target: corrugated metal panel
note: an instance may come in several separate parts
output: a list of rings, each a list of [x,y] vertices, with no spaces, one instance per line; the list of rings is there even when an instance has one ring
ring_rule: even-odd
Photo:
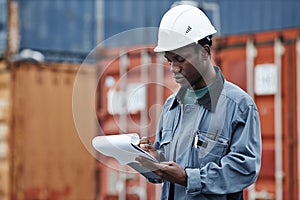
[[[87,53],[96,46],[96,34],[103,28],[103,39],[109,38],[121,32],[135,28],[144,27],[158,27],[161,17],[170,7],[176,1],[172,0],[138,0],[128,0],[124,1],[120,0],[101,0],[77,1],[45,0],[38,1],[34,0],[19,0],[20,16],[21,48],[30,48],[38,50],[49,50],[48,54],[54,51],[59,52],[63,51],[69,54],[74,53]],[[296,0],[234,0],[209,0],[204,1],[198,0],[199,5],[207,9],[208,4],[213,5],[219,9],[214,11],[208,8],[207,13],[209,17],[219,30],[218,34],[222,36],[247,33],[251,33],[285,28],[300,27],[300,13],[297,11],[300,6],[300,1]],[[156,43],[157,34],[148,34],[146,33],[133,36],[124,40],[113,43],[109,43],[108,46],[123,46]],[[103,11],[98,12],[96,9],[100,1]],[[100,17],[103,23],[98,22]],[[102,24],[104,27],[96,27]]]
[[[77,134],[76,128],[73,120],[72,109],[72,96],[73,86],[79,65],[63,64],[54,63],[52,64],[23,62],[14,64],[12,72],[12,80],[13,88],[12,92],[13,104],[13,109],[12,113],[13,121],[10,140],[12,156],[11,167],[11,199],[21,200],[44,199],[58,200],[61,199],[67,200],[82,199],[95,199],[95,179],[94,175],[96,166],[93,158],[86,150]],[[87,118],[87,126],[90,128],[87,135],[94,135],[96,130],[91,119]],[[86,73],[87,76],[93,77],[95,73]],[[87,92],[91,86],[85,84]],[[82,114],[86,112],[82,110]]]
[[[249,192],[250,199],[297,199],[299,191],[299,170],[297,173],[297,160],[299,163],[299,155],[297,155],[297,149],[300,145],[295,142],[299,136],[297,136],[297,114],[296,112],[298,95],[296,91],[297,87],[296,66],[296,40],[300,34],[300,29],[294,29],[260,33],[248,35],[231,36],[219,38],[217,52],[218,63],[221,67],[227,80],[234,82],[244,89],[253,88],[253,95],[260,114],[263,146],[262,161],[262,166],[260,174],[255,186],[256,192]],[[253,69],[248,72],[247,59],[248,61],[247,42],[250,39],[254,41],[255,55],[253,58]],[[276,75],[271,76],[268,70],[260,74],[267,75],[264,79],[259,79],[259,74],[254,72],[260,67],[265,66],[271,64],[277,71]],[[258,93],[256,88],[264,88],[271,89],[270,84],[275,79],[279,80],[275,86],[276,90],[272,93]],[[247,85],[247,80],[253,78],[252,85]],[[284,51],[279,52],[277,44],[284,48]],[[264,81],[262,85],[257,84],[262,80]]]
[[[161,105],[167,97],[171,94],[171,90],[178,87],[171,77],[172,75],[167,67],[165,68],[158,64],[164,61],[153,53],[153,49],[141,48],[118,48],[106,50],[101,52],[102,58],[97,64],[100,70],[98,90],[98,106],[97,113],[102,132],[105,135],[116,134],[122,131],[130,133],[135,132],[143,136],[148,136],[153,140],[160,113]],[[137,195],[142,199],[157,200],[160,192],[160,185],[156,186],[150,183],[146,183],[146,179],[135,172],[130,167],[126,168],[127,172],[125,178],[123,178],[125,173],[121,173],[123,168],[113,159],[100,154],[99,161],[100,161],[99,168],[101,172],[100,177],[101,183],[107,183],[100,185],[100,199],[117,199],[119,193],[119,197],[124,196],[115,187],[116,183],[126,185],[126,191],[127,199],[136,199]],[[126,91],[128,95],[121,95],[120,98],[115,97],[109,97],[111,92],[122,94],[120,93]],[[138,98],[134,98],[134,94],[139,92],[137,88],[145,88],[144,93]],[[124,96],[128,102],[125,107],[121,100]],[[131,110],[131,106],[144,105],[135,110]],[[114,112],[109,111],[110,104],[113,104]],[[124,113],[124,108],[127,115],[119,113]],[[124,56],[119,56],[121,52]],[[130,87],[135,85],[139,87]]]
[[[226,79],[238,85],[253,96],[259,110],[261,121],[261,127],[263,143],[262,166],[260,174],[254,188],[245,194],[245,199],[251,200],[256,199],[296,199],[299,192],[299,171],[297,171],[297,161],[300,162],[298,153],[299,145],[295,142],[299,136],[297,132],[297,126],[298,128],[296,111],[299,95],[296,90],[298,86],[296,74],[297,69],[296,64],[296,52],[296,41],[299,36],[300,28],[252,34],[247,34],[235,36],[221,37],[214,40],[214,53],[213,57],[217,64],[221,67]],[[143,81],[140,70],[142,61],[142,54],[138,51],[133,52],[131,49],[115,48],[101,52],[103,57],[98,64],[102,76],[99,82],[99,102],[98,115],[103,134],[115,134],[120,130],[119,117],[111,115],[108,110],[108,93],[112,88],[111,84],[106,84],[107,77],[115,79],[115,86],[121,84],[120,75],[121,62],[119,57],[120,53],[127,52],[128,60],[127,65],[127,85],[136,82]],[[259,65],[272,63],[275,66],[280,66],[282,72],[278,72],[276,77],[266,77],[264,84],[276,78],[280,77],[281,82],[277,86],[277,90],[276,94],[259,94],[255,88],[258,82],[255,72]],[[132,114],[128,114],[128,121],[127,126],[128,132],[139,132],[138,127],[141,117],[140,112]],[[166,81],[174,82],[166,70],[163,74],[164,95],[162,99],[167,99],[168,89],[177,87],[175,83],[171,84]],[[101,180],[109,181],[109,174],[112,173],[107,167],[109,160],[104,159],[102,163],[106,163],[107,165],[98,165],[102,172]],[[117,191],[110,193],[109,185],[102,185],[100,190],[103,198],[112,195],[117,199]],[[148,111],[151,107],[152,103],[158,103],[152,98],[158,89],[149,87],[148,106]],[[159,81],[154,72],[156,71],[155,64],[151,64],[151,71],[149,71],[149,80],[154,80]],[[253,47],[255,51],[251,60],[249,54],[247,46],[249,40],[253,41]],[[279,42],[285,50],[279,56],[275,51],[277,42]],[[159,63],[154,53],[149,61],[153,63]],[[149,129],[149,133],[154,133],[156,124],[155,121]],[[249,59],[253,63],[252,70],[249,70]],[[253,79],[251,84],[248,83],[251,78]],[[149,117],[153,120],[158,119],[154,117]],[[266,71],[262,74],[269,74]],[[153,52],[150,48],[148,52]],[[266,84],[269,89],[270,85]],[[278,104],[278,97],[280,101]]]
[[[7,1],[5,0],[0,0],[0,55],[2,55],[6,49],[7,45]]]
[[[10,163],[9,140],[9,129],[11,115],[10,114],[10,105],[11,101],[10,97],[10,87],[11,79],[10,72],[5,70],[0,70],[0,199],[3,200],[9,200],[10,180]],[[1,66],[4,63],[0,63]]]
[[[298,10],[300,5],[300,1],[296,0],[267,0],[263,1],[259,0],[246,0],[242,1],[236,0],[216,0],[212,2],[217,2],[220,7],[221,15],[221,31],[222,35],[228,35],[259,32],[263,31],[295,27],[300,27],[300,14]]]
[[[84,1],[77,1],[45,0],[38,1],[34,0],[19,0],[20,23],[21,41],[21,48],[28,48],[42,50],[49,50],[87,53],[95,46],[95,23],[94,0]]]
[[[205,5],[209,4],[218,7],[219,11],[219,19],[214,18],[215,11],[208,9],[206,11],[208,16],[214,24],[218,24],[217,20],[220,20],[219,35],[229,35],[258,32],[277,29],[296,27],[300,27],[300,13],[297,11],[300,6],[300,1],[296,0],[267,0],[263,1],[259,0],[213,0],[197,1],[202,8],[209,8]],[[150,1],[143,0],[143,1],[128,0],[124,1],[116,0],[111,1],[107,0],[105,2],[105,11],[104,15],[105,21],[105,39],[126,30],[138,27],[145,27],[147,26],[158,27],[161,17],[165,11],[169,9],[173,2],[178,2],[169,0],[161,1],[156,0]],[[130,40],[120,44],[115,44],[115,46],[122,45],[145,43],[156,43],[156,37],[151,37],[146,40],[141,36],[137,36]]]
[[[132,0],[121,1],[119,0],[105,0],[104,3],[105,7],[104,16],[104,36],[106,39],[126,30],[143,27],[158,27],[161,18],[164,13],[170,7],[173,2],[172,0],[168,0],[160,1],[156,0],[152,1],[146,0],[138,0],[140,1]],[[153,43],[156,42],[156,34],[152,35],[142,34],[140,35],[136,35],[126,40],[113,43],[108,44],[111,46],[116,46],[133,45]]]

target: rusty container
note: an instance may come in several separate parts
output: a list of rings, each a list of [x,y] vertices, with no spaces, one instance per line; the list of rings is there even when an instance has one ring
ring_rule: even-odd
[[[97,64],[99,81],[98,92],[98,105],[97,109],[98,117],[101,128],[100,134],[105,135],[127,133],[137,133],[141,136],[147,136],[154,142],[156,125],[157,125],[161,109],[164,102],[167,98],[177,86],[173,80],[167,68],[164,67],[165,63],[163,55],[154,54],[152,47],[131,47],[129,48],[119,48],[100,50],[101,58]],[[159,199],[161,186],[160,184],[155,185],[147,182],[146,179],[129,168],[120,166],[115,160],[100,155],[99,160],[99,179],[107,184],[100,184],[100,199],[131,199],[152,200]],[[121,187],[114,187],[116,185]]]
[[[10,200],[31,200],[35,199],[64,200],[84,200],[95,199],[96,192],[95,185],[95,175],[96,163],[94,158],[87,151],[78,136],[73,119],[72,112],[72,98],[73,86],[79,64],[57,63],[42,63],[21,61],[13,64],[11,69],[12,116],[10,140],[11,159],[10,166]],[[96,131],[91,124],[91,128],[90,133],[94,135]]]
[[[216,65],[220,66],[226,79],[238,85],[253,97],[260,113],[263,148],[261,172],[256,183],[245,190],[244,198],[249,200],[260,199],[299,199],[299,178],[300,170],[299,149],[300,93],[300,42],[299,38],[300,28],[267,32],[214,38],[213,53],[213,59]],[[98,96],[97,115],[101,129],[99,133],[105,135],[129,132],[136,132],[143,136],[147,136],[153,139],[161,107],[166,98],[178,88],[167,69],[163,56],[158,54],[153,54],[153,48],[137,47],[121,48],[107,49],[99,51],[101,57],[97,64],[99,81],[98,86]],[[115,160],[99,155],[100,161],[97,167],[100,183],[104,180],[108,184],[99,184],[99,199],[158,199],[160,191],[160,186],[147,183],[142,177],[136,174],[132,175],[130,169],[120,167]],[[133,105],[128,98],[122,98],[133,91],[143,97],[139,99],[132,94]],[[122,176],[121,171],[125,171],[126,176]],[[116,93],[115,99],[110,95]],[[146,196],[141,195],[148,191]],[[139,108],[134,110],[134,106]]]
[[[9,70],[6,70],[6,64],[0,62],[0,199],[9,200],[10,182],[9,173],[10,175],[10,157],[11,159],[9,148],[10,125],[11,113],[10,115],[11,99],[11,90],[10,88],[11,78]]]
[[[300,94],[299,42],[300,29],[290,29],[244,35],[217,38],[215,48],[216,52],[215,57],[216,64],[221,67],[227,80],[234,82],[251,95],[252,95],[257,105],[260,115],[263,146],[262,165],[261,172],[257,181],[254,185],[250,187],[245,196],[248,199],[275,199],[279,200],[284,199],[300,199],[299,192],[300,182],[299,154],[300,150],[299,139],[299,108]]]

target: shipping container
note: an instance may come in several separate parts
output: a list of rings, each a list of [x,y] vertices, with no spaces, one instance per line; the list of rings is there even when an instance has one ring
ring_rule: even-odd
[[[9,70],[6,70],[6,63],[0,61],[0,200],[9,200],[10,181],[9,177],[10,171],[10,164],[9,166],[10,161],[9,142],[10,125],[11,113],[10,114],[11,108],[11,87],[10,89],[11,78]]]
[[[213,59],[216,65],[220,66],[226,79],[238,85],[253,97],[260,113],[263,148],[261,172],[256,183],[246,189],[244,195],[247,200],[262,199],[274,199],[278,200],[285,199],[299,199],[300,162],[299,157],[300,148],[299,144],[300,92],[300,52],[300,45],[299,40],[300,28],[284,30],[214,38],[213,51]],[[98,101],[97,113],[101,130],[100,134],[106,135],[127,132],[136,132],[143,136],[154,138],[155,128],[162,105],[166,98],[178,87],[173,80],[167,68],[162,66],[166,64],[162,55],[153,53],[153,49],[149,47],[103,49],[98,53],[102,56],[97,65],[99,70]],[[121,196],[128,199],[133,198],[127,191],[131,187],[125,178],[120,175],[122,171],[131,170],[123,168],[116,163],[112,164],[110,158],[99,156],[99,179],[114,183],[99,186],[99,199],[116,199]],[[143,178],[134,175],[135,187],[143,186],[147,191],[147,196],[139,199],[158,199],[160,187],[145,182]],[[111,185],[118,185],[119,183],[127,189],[112,190]],[[133,95],[134,93],[141,94],[139,98]]]
[[[18,0],[19,5],[20,37],[20,49],[28,48],[40,51],[52,57],[58,52],[75,56],[79,53],[89,53],[97,44],[110,38],[122,32],[137,28],[154,27],[158,27],[162,16],[173,4],[182,1],[170,0],[165,0],[161,1],[157,0],[128,0],[124,1],[120,0],[100,0],[78,1],[44,0],[42,1],[30,0]],[[218,36],[227,36],[237,34],[245,34],[271,30],[276,30],[284,28],[291,28],[300,26],[300,16],[298,9],[300,5],[300,1],[296,0],[267,0],[263,1],[259,0],[194,0],[194,5],[198,4],[207,14],[216,28]],[[128,46],[155,43],[157,39],[155,35],[142,34],[116,43],[109,43],[110,47]],[[0,13],[0,21],[2,13],[4,25],[3,27],[4,39],[7,39],[5,27],[6,22],[5,9],[1,9],[5,12]],[[6,6],[5,0],[2,4]],[[79,60],[74,59],[76,63]]]
[[[95,183],[96,161],[86,149],[77,133],[72,114],[72,95],[74,82],[79,66],[74,64],[54,63],[42,63],[26,61],[21,61],[12,64],[11,70],[12,98],[12,118],[10,140],[9,146],[11,151],[10,174],[10,200],[31,200],[35,199],[64,200],[86,200],[95,199],[96,192]],[[95,127],[91,121],[89,133],[94,135],[96,132]]]
[[[28,0],[18,0],[19,8],[20,34],[21,36],[20,47],[22,49],[29,48],[31,49],[49,51],[54,53],[59,52],[64,53],[68,52],[73,53],[88,53],[95,45],[96,34],[95,0],[83,1],[74,1],[46,0],[42,1]]]
[[[153,1],[143,0],[138,1],[132,0],[123,1],[119,0],[115,1],[105,0],[103,2],[104,11],[103,16],[104,26],[104,40],[121,32],[138,27],[158,27],[162,15],[172,6],[183,3],[197,6],[204,10],[218,31],[216,34],[219,36],[226,36],[240,34],[245,34],[265,31],[270,30],[277,30],[281,28],[288,28],[300,26],[300,16],[297,9],[300,5],[299,0],[274,0],[270,1],[252,0],[209,0],[211,1],[203,0],[186,1],[166,0],[162,1],[154,0]],[[143,36],[142,36],[132,38],[130,42],[133,43],[140,40]],[[156,42],[156,38],[150,38],[152,43]],[[121,46],[129,42],[127,41],[122,41]],[[116,43],[114,46],[121,45]],[[127,17],[119,17],[120,15]],[[107,9],[110,12],[105,12]]]
[[[162,106],[163,102],[176,86],[172,81],[171,74],[167,73],[168,69],[163,67],[164,60],[162,55],[158,56],[154,54],[152,48],[146,47],[133,47],[124,49],[120,48],[110,49],[103,49],[98,52],[101,57],[97,64],[99,81],[97,90],[98,96],[97,114],[101,130],[101,134],[106,135],[124,133],[137,133],[141,136],[147,136],[154,140],[156,126]],[[128,167],[121,166],[113,159],[99,154],[99,180],[101,181],[99,199],[133,199],[154,200],[159,199],[161,184],[155,185],[147,183],[146,179]],[[119,187],[114,187],[119,184]]]
[[[257,105],[260,115],[263,146],[262,163],[261,173],[255,185],[248,190],[248,199],[274,199],[278,200],[285,199],[300,199],[299,192],[300,182],[299,161],[299,153],[300,149],[299,140],[299,113],[300,89],[299,42],[300,28],[293,29],[242,35],[223,37],[218,38],[216,42],[216,64],[221,67],[227,80],[234,82],[251,95],[252,95]]]

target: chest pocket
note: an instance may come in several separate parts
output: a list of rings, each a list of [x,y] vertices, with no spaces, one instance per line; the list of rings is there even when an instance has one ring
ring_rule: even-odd
[[[170,160],[170,156],[171,140],[172,142],[174,132],[178,125],[180,114],[180,109],[178,105],[177,107],[165,113],[163,117],[163,128],[161,132],[162,136],[159,146],[159,149],[164,152],[163,153],[166,160]]]
[[[160,148],[160,149],[163,153],[166,160],[169,160],[170,150],[171,147],[170,146],[172,138],[172,130],[163,130],[162,133],[162,137],[159,148]]]
[[[193,150],[192,162],[194,166],[192,167],[200,167],[200,168],[204,166],[209,162],[213,162],[219,165],[220,163],[221,158],[227,153],[228,145],[228,138],[223,137],[222,135],[218,135],[218,133],[210,133],[202,131],[199,131],[195,134],[198,134],[198,138],[197,147],[193,146],[192,152]]]

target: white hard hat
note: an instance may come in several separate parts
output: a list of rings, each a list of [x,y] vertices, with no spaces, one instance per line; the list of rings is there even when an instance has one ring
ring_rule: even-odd
[[[206,15],[198,8],[190,5],[179,5],[172,8],[165,13],[160,23],[159,31],[158,36],[158,44],[153,51],[158,52],[162,52],[174,50],[185,46],[195,42],[196,43],[200,40],[204,38],[217,32]]]

